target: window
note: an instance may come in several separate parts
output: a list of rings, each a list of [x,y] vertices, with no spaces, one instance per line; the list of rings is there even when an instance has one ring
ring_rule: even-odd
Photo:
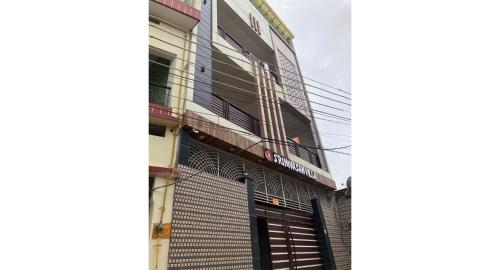
[[[167,106],[170,92],[169,81],[168,81],[170,69],[169,69],[171,62],[170,60],[157,56],[153,54],[149,54],[149,102],[152,103]]]
[[[152,124],[149,124],[149,134],[155,136],[163,137],[165,136],[166,128],[165,126],[156,125]]]

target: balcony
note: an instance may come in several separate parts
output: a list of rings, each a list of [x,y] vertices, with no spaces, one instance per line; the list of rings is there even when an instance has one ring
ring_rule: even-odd
[[[161,85],[151,82],[149,84],[149,103],[151,103],[163,106],[169,106],[169,99],[171,88],[171,87]]]
[[[160,125],[168,126],[179,122],[179,118],[172,114],[172,110],[169,106],[170,98],[170,92],[171,88],[153,83],[150,82],[149,87],[149,107],[150,123]]]
[[[301,145],[296,143],[291,139],[287,137],[288,148],[290,153],[314,165],[319,168],[322,168],[321,165],[320,159],[318,154],[314,153],[308,149]]]
[[[184,30],[189,31],[200,21],[200,11],[192,6],[192,1],[168,0],[149,0],[149,14],[159,19],[173,24],[178,26]]]
[[[209,110],[222,117],[234,123],[248,131],[259,136],[261,135],[260,130],[260,124],[259,120],[241,110],[234,105],[230,103],[226,100],[214,94],[212,97],[210,106]]]
[[[248,59],[249,62],[253,57],[247,49],[246,49],[230,35],[226,32],[224,30],[222,27],[218,26],[217,32],[220,37],[221,37],[231,45],[231,47],[232,47]]]

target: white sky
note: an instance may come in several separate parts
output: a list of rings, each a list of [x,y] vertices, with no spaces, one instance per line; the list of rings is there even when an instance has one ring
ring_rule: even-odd
[[[266,0],[295,36],[294,44],[303,76],[340,88],[351,93],[351,84],[350,80],[351,74],[351,5],[350,0]],[[349,136],[333,136],[320,134],[324,148],[347,146],[351,144],[350,137],[351,132],[350,125],[338,124],[317,119],[318,128],[320,133],[343,134]],[[337,184],[338,189],[343,188],[347,178],[351,175],[351,160],[350,156],[326,152],[329,167],[333,177]],[[311,101],[326,103],[330,106],[337,107],[350,111],[351,107],[309,94]],[[342,112],[316,104],[311,104],[313,109],[335,114],[351,118],[350,112]],[[350,101],[311,87],[306,87],[309,92],[320,94],[349,103]],[[347,95],[325,86],[319,85],[305,78],[306,83],[326,89],[342,95]],[[350,148],[339,151],[350,153]],[[321,118],[328,118],[327,116],[317,116]]]

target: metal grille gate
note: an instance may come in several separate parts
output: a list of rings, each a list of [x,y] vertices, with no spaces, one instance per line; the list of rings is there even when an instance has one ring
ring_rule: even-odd
[[[310,214],[259,205],[257,207],[257,215],[262,218],[266,219],[269,238],[269,247],[271,262],[271,269],[277,270],[294,269],[303,269],[308,270],[323,269],[322,260],[318,240],[313,226],[312,217]]]
[[[322,188],[308,184],[290,177],[268,169],[249,161],[198,142],[193,141],[190,145],[189,150],[189,167],[226,178],[236,180],[242,177],[246,171],[249,177],[254,180],[255,201],[272,204],[274,200],[280,206],[288,208],[312,213],[312,209],[310,201],[313,198],[328,199],[327,192]]]

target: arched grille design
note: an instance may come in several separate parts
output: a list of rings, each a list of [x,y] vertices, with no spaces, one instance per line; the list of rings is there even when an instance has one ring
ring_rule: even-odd
[[[250,178],[253,179],[254,183],[254,191],[259,192],[266,194],[267,192],[265,180],[264,170],[262,168],[246,163],[246,170]]]
[[[297,192],[295,185],[294,180],[289,177],[285,176],[282,176],[282,179],[283,189],[285,197],[287,200],[291,200],[298,201],[298,197]]]
[[[329,198],[326,190],[303,182],[270,170],[263,167],[257,164],[197,142],[191,142],[189,150],[189,157],[188,166],[197,170],[236,181],[245,175],[245,171],[254,182],[255,200],[267,203],[276,203],[276,198],[278,204],[285,207],[303,211],[312,212],[311,199],[315,197],[320,199],[325,198]]]
[[[220,176],[233,180],[237,180],[244,176],[244,174],[243,163],[241,159],[237,159],[232,156],[228,154],[223,153],[219,153],[219,176]]]
[[[189,159],[188,166],[200,171],[206,172],[211,174],[218,175],[219,165],[219,153],[216,151],[200,144],[191,144],[189,150]]]
[[[309,203],[311,198],[310,199],[309,193],[307,189],[307,185],[305,183],[298,181],[297,180],[296,184],[299,200],[300,203],[303,204],[307,204]]]
[[[268,194],[271,195],[281,198],[283,198],[283,191],[281,183],[280,175],[278,173],[274,173],[266,170],[265,172],[265,176],[267,189]]]

